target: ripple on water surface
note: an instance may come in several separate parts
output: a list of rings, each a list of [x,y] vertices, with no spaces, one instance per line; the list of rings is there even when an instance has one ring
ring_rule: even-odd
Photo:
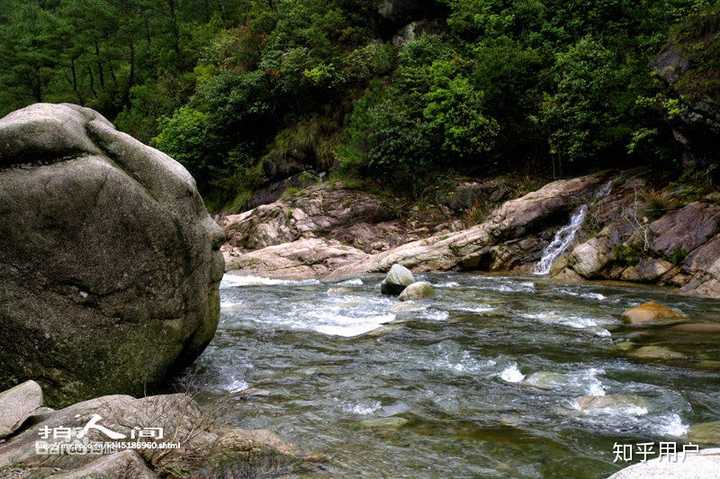
[[[436,297],[429,301],[401,303],[378,293],[382,276],[371,275],[333,284],[310,281],[290,281],[226,275],[221,286],[221,321],[217,336],[197,363],[194,373],[206,387],[208,402],[227,394],[239,399],[226,411],[228,420],[246,428],[270,428],[306,449],[324,452],[332,458],[319,475],[329,477],[457,477],[602,478],[619,468],[613,464],[612,443],[684,439],[689,423],[720,419],[719,371],[688,367],[693,362],[720,359],[718,341],[670,336],[663,330],[642,332],[625,328],[618,318],[624,308],[652,299],[681,308],[695,319],[714,321],[720,311],[719,302],[674,297],[659,289],[588,285],[557,285],[541,278],[447,274],[417,276],[436,284]],[[691,358],[690,363],[636,362],[616,347],[620,342],[639,346],[648,342],[680,350]],[[247,387],[271,392],[245,400]]]

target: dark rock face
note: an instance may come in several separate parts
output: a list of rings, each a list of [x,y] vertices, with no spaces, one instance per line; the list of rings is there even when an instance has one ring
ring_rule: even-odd
[[[717,60],[720,50],[720,38],[718,34],[720,22],[720,9],[710,8],[701,14],[692,16],[672,37],[661,53],[655,58],[654,67],[658,75],[664,79],[677,98],[678,104],[677,115],[672,124],[674,138],[682,148],[685,162],[703,168],[709,168],[713,163],[717,154],[717,144],[720,139],[720,91],[717,80],[720,71]],[[720,182],[720,171],[716,168],[710,170],[716,183]]]
[[[0,388],[11,386],[32,377],[42,385],[49,403],[55,405],[108,393],[137,393],[195,359],[214,335],[219,315],[218,284],[224,269],[219,249],[225,235],[206,212],[191,175],[174,160],[120,132],[97,112],[74,105],[36,104],[0,119],[0,342]]]

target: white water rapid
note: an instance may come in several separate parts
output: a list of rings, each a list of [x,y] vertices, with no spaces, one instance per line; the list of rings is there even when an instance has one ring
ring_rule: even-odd
[[[548,275],[554,262],[570,245],[573,241],[577,233],[584,221],[588,210],[587,205],[583,205],[575,211],[571,217],[569,224],[557,231],[553,240],[544,250],[541,259],[537,264],[534,272],[538,275]]]

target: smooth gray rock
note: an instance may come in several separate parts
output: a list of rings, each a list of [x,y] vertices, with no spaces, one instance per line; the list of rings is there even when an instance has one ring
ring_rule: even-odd
[[[49,405],[60,405],[103,394],[121,392],[141,394],[144,389],[194,360],[214,336],[219,314],[219,284],[224,268],[219,249],[225,235],[208,215],[190,174],[170,157],[118,131],[98,113],[76,105],[36,104],[0,118],[0,358],[0,389],[33,377],[42,385]]]
[[[0,394],[0,439],[1,439],[15,432],[32,413],[43,405],[43,395],[41,387],[34,381],[27,381],[1,393]]]
[[[415,282],[412,272],[405,267],[399,264],[394,264],[381,284],[381,293],[387,295],[399,295],[406,287]]]
[[[430,283],[422,281],[413,283],[406,287],[402,292],[399,297],[399,301],[404,301],[426,299],[432,297],[435,293],[434,289]]]

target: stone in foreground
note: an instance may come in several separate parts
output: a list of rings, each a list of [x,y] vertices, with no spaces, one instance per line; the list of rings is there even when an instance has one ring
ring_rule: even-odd
[[[434,296],[435,292],[432,286],[429,282],[422,281],[413,283],[406,287],[399,296],[399,300],[401,301],[418,300],[430,298]]]
[[[190,174],[175,160],[121,132],[94,110],[67,104],[37,104],[0,118],[0,344],[0,388],[10,387],[32,377],[43,387],[48,403],[55,406],[108,393],[143,393],[145,387],[162,381],[169,373],[194,361],[214,336],[219,316],[219,284],[224,268],[219,249],[225,235],[209,216]]]
[[[1,393],[0,394],[0,439],[1,439],[11,434],[18,429],[27,418],[37,409],[43,405],[43,396],[41,387],[34,381],[27,381],[21,384]]]
[[[652,325],[657,323],[678,322],[687,319],[682,313],[663,305],[655,302],[648,302],[626,310],[622,315],[623,320],[633,325],[637,326]]]
[[[392,295],[396,296],[401,294],[405,288],[415,282],[412,272],[405,267],[399,264],[394,264],[381,284],[381,292],[385,295]]]
[[[705,449],[696,454],[688,454],[683,462],[679,457],[676,462],[663,458],[656,458],[643,463],[634,464],[612,475],[607,479],[720,479],[720,449]]]

